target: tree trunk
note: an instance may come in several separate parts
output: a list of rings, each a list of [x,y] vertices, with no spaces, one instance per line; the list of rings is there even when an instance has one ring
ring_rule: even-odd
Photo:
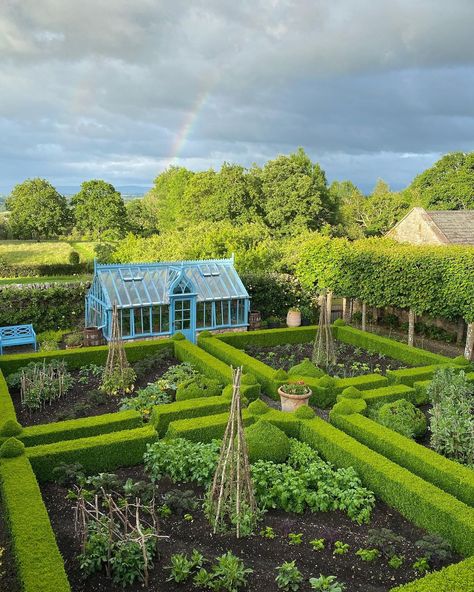
[[[467,328],[466,344],[465,347],[464,356],[467,360],[471,361],[472,357],[474,342],[474,323],[470,322],[472,323],[468,323]]]
[[[415,312],[410,307],[409,311],[408,320],[409,324],[408,331],[408,343],[409,347],[414,345],[414,341],[415,319]]]
[[[458,320],[457,330],[456,341],[457,344],[460,345],[462,344],[464,335],[465,322],[462,318]]]
[[[342,319],[346,322],[348,322],[350,304],[348,298],[344,297],[342,300]]]
[[[362,302],[362,306],[361,311],[362,311],[361,328],[364,332],[366,329],[366,324],[367,310],[367,306],[365,302]]]
[[[329,324],[331,323],[332,303],[333,292],[331,291],[330,290],[327,294],[327,308],[328,320]]]

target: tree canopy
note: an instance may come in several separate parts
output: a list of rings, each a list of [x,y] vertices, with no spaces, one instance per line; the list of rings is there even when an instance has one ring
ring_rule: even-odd
[[[25,181],[15,186],[5,203],[10,212],[8,223],[11,233],[15,238],[28,239],[46,239],[55,238],[66,233],[70,225],[70,217],[66,198],[60,194],[46,179],[34,178]]]

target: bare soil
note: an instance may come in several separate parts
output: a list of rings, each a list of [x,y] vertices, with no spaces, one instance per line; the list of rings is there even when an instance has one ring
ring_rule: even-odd
[[[246,566],[254,570],[248,581],[247,592],[277,592],[275,568],[285,561],[295,560],[305,579],[300,590],[306,592],[310,590],[308,579],[322,574],[335,576],[346,585],[346,592],[386,592],[394,586],[413,580],[418,576],[411,566],[420,555],[414,544],[425,533],[383,503],[377,501],[370,524],[359,526],[341,512],[292,514],[281,511],[270,511],[265,516],[261,526],[272,526],[277,536],[273,540],[257,535],[238,540],[231,535],[213,535],[206,519],[200,510],[193,512],[193,521],[189,522],[174,514],[160,521],[161,534],[170,537],[159,542],[159,555],[151,575],[149,591],[186,592],[196,591],[191,581],[179,584],[167,580],[171,554],[190,553],[194,547],[211,561],[229,550],[240,557]],[[119,592],[122,588],[112,584],[103,572],[83,580],[78,563],[79,543],[73,534],[74,514],[73,503],[66,499],[67,489],[54,483],[42,484],[42,492],[65,564],[73,592]],[[405,557],[404,565],[397,570],[387,566],[387,559],[382,557],[370,562],[364,562],[354,553],[360,548],[367,548],[368,531],[372,528],[389,528],[405,538],[396,551]],[[160,495],[171,489],[191,489],[202,498],[203,490],[191,484],[174,484],[165,478],[158,485]],[[143,467],[121,469],[118,473],[122,478],[132,477],[135,481],[143,478]],[[339,541],[349,544],[350,549],[346,555],[333,556],[334,541]],[[308,541],[316,538],[326,538],[326,549],[314,552]],[[290,545],[288,533],[303,533],[303,543],[299,545]],[[135,584],[125,589],[133,592],[143,590],[141,584]],[[442,565],[432,565],[438,569]]]

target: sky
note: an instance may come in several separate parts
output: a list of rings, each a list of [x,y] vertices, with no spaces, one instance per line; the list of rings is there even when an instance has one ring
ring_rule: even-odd
[[[155,177],[170,165],[182,165],[194,170],[220,167],[225,160],[248,166],[290,153],[300,146],[325,169],[329,181],[350,179],[368,193],[380,177],[397,191],[448,151],[474,151],[474,0],[162,0],[0,0],[0,193],[7,194],[15,184],[32,177],[45,177],[58,187],[78,187],[82,181],[100,177],[118,186],[150,187]]]

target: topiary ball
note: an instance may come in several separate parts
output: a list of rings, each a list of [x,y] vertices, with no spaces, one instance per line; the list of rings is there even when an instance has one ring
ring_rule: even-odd
[[[298,407],[294,413],[295,417],[299,419],[311,419],[315,417],[315,411],[310,407],[306,405],[301,405],[303,406]]]
[[[25,447],[24,443],[13,437],[9,437],[0,447],[0,458],[13,458],[21,455],[24,453]]]
[[[364,413],[367,408],[366,402],[362,399],[342,399],[341,401],[335,404],[330,412],[330,417],[336,415],[349,415],[357,413]]]
[[[292,367],[288,372],[288,376],[298,376],[309,377],[320,378],[324,376],[324,372],[309,360],[309,358],[305,358],[302,362]]]
[[[342,391],[341,395],[346,398],[353,399],[363,398],[362,397],[362,392],[358,389],[354,387],[350,386],[352,387],[348,387]]]
[[[285,381],[288,377],[288,373],[285,370],[281,369],[280,369],[276,371],[275,372],[273,376],[274,380],[280,381],[279,380]]]
[[[331,388],[335,385],[335,379],[327,375],[322,377],[319,381],[319,386],[330,389]]]
[[[290,450],[290,442],[288,437],[282,430],[261,418],[260,420],[245,429],[245,435],[250,463],[259,460],[265,460],[277,463],[283,463],[287,460]]]
[[[0,431],[0,437],[10,437],[18,435],[22,432],[22,427],[19,422],[13,419],[9,419],[1,426]]]
[[[346,322],[342,319],[336,319],[333,324],[333,325],[337,327],[338,326],[346,326]]]
[[[176,394],[176,401],[182,401],[197,398],[219,396],[222,392],[222,384],[217,380],[203,376],[199,376],[187,380],[179,384]]]
[[[208,338],[213,336],[212,332],[208,330],[206,330],[199,333],[199,338]]]
[[[393,402],[387,403],[381,406],[377,413],[377,421],[383,425],[409,438],[418,437],[424,434],[427,428],[427,421],[424,413],[409,401],[405,399],[400,399]]]
[[[463,356],[458,356],[452,359],[452,361],[457,365],[459,365],[466,366],[470,364],[469,360],[468,360]]]
[[[185,340],[185,336],[182,333],[178,332],[173,335],[171,339],[175,341]]]
[[[248,409],[252,415],[262,415],[270,411],[270,409],[268,405],[264,403],[261,399],[257,399],[251,403],[248,407]]]
[[[249,373],[247,374],[243,374],[241,377],[241,384],[250,385],[254,385],[258,384],[258,382],[256,378],[253,374]]]

